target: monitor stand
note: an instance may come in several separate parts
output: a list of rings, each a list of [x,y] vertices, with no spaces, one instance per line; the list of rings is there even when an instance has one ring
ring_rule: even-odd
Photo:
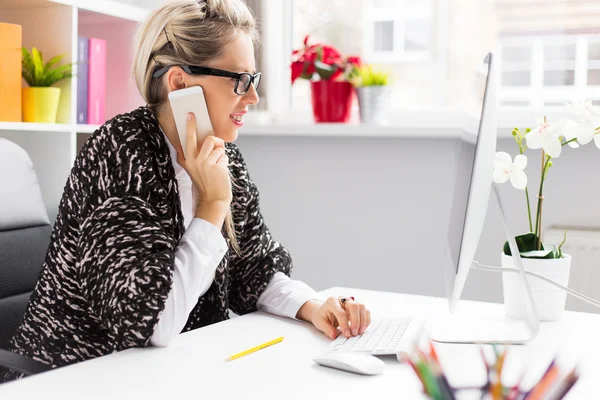
[[[528,302],[524,320],[517,320],[502,316],[495,317],[451,315],[446,319],[432,323],[431,339],[437,342],[446,343],[485,344],[524,344],[535,338],[539,332],[540,324],[535,307],[532,294],[514,236],[510,230],[497,185],[492,184],[499,205],[507,239],[516,265],[524,285]]]

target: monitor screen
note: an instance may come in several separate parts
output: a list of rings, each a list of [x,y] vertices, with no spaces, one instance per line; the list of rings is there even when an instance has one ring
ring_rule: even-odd
[[[468,118],[464,134],[457,144],[457,157],[455,171],[455,183],[452,203],[450,213],[447,240],[448,249],[454,269],[454,273],[458,272],[461,245],[462,243],[469,198],[469,194],[473,175],[476,154],[480,138],[483,107],[488,82],[488,78],[490,69],[491,55],[487,55],[481,69],[477,71],[473,84],[467,90],[468,102],[471,106],[467,112]]]

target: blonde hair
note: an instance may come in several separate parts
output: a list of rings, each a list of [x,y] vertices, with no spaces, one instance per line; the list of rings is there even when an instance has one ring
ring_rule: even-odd
[[[152,74],[158,69],[168,65],[204,65],[209,61],[220,56],[227,45],[240,33],[248,34],[256,44],[258,37],[255,20],[253,14],[242,0],[177,0],[168,3],[152,12],[146,21],[137,28],[133,51],[134,55],[132,72],[140,93],[150,109],[157,112],[167,99],[167,91],[162,79],[153,79]],[[234,230],[231,209],[225,221],[225,228],[233,248],[239,255],[240,251]]]

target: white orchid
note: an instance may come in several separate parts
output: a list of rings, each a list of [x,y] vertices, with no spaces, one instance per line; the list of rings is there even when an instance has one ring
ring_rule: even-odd
[[[579,126],[577,123],[571,120],[565,119],[562,126],[561,130],[569,146],[573,148],[578,148],[579,146],[578,141],[570,141],[573,139],[577,139],[577,137]]]
[[[545,118],[536,118],[536,126],[532,131],[527,128],[524,132],[517,127],[512,130],[512,135],[518,147],[519,153],[513,161],[510,154],[503,152],[497,152],[494,157],[493,182],[498,183],[503,183],[510,180],[514,187],[525,191],[529,227],[530,233],[523,236],[533,236],[535,239],[527,252],[521,252],[521,256],[528,256],[541,249],[542,226],[542,208],[544,200],[543,191],[546,178],[550,169],[553,165],[553,158],[559,158],[563,144],[567,144],[571,147],[578,147],[594,140],[596,146],[600,148],[600,107],[594,107],[590,101],[578,103],[565,103],[566,108],[577,117],[572,119],[563,119],[550,123]],[[527,158],[523,154],[530,149],[543,149],[542,155],[539,188],[535,193],[537,206],[535,213],[535,226],[532,217],[532,210],[529,192],[527,185],[527,176],[524,171],[527,165]],[[554,258],[562,258],[561,246],[564,244],[564,240],[558,247],[558,254],[552,254]]]
[[[600,148],[600,135],[596,135],[597,120],[600,119],[600,109],[593,106],[591,101],[585,101],[587,102],[571,103],[565,103],[565,107],[570,111],[577,116],[577,121],[573,123],[568,123],[565,125],[563,130],[565,138],[569,140],[576,138],[579,145],[584,145],[594,140],[596,146]]]
[[[503,183],[510,179],[511,184],[517,189],[524,190],[527,185],[527,177],[524,171],[527,165],[527,157],[523,155],[516,155],[514,162],[509,154],[505,152],[498,152],[495,154],[494,165],[493,180],[497,183]]]
[[[561,133],[562,121],[552,124],[546,122],[544,118],[536,117],[537,127],[532,130],[525,136],[527,147],[534,149],[538,149],[542,148],[551,157],[556,158],[560,156],[562,145],[560,139]]]

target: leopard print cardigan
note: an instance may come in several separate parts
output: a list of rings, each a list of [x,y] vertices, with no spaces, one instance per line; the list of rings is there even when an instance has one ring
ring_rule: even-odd
[[[170,290],[174,267],[174,253],[185,230],[175,174],[167,145],[152,111],[144,106],[131,112],[117,116],[98,129],[87,141],[78,155],[67,181],[45,261],[23,320],[11,341],[8,349],[55,367],[59,367],[134,347],[148,346]],[[227,144],[233,195],[232,210],[235,231],[241,252],[228,251],[216,271],[213,283],[189,315],[184,332],[228,319],[228,309],[240,315],[256,310],[258,298],[277,271],[290,275],[292,264],[288,251],[272,238],[259,210],[259,194],[249,175],[243,158],[235,145]],[[22,377],[17,372],[9,371],[6,380]]]

